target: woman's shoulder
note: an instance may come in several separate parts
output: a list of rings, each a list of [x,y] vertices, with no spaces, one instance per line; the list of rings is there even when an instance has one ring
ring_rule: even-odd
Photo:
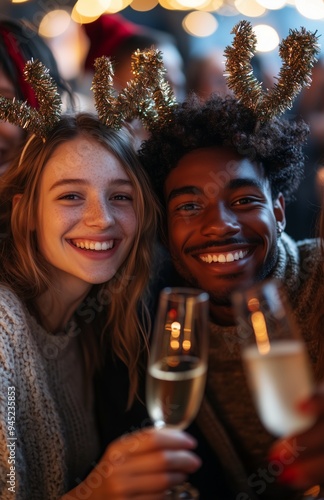
[[[1,325],[10,324],[10,323],[17,326],[20,323],[26,324],[26,309],[23,303],[16,293],[7,286],[0,283],[0,315]]]
[[[11,307],[19,309],[23,309],[24,308],[23,304],[21,300],[15,292],[8,286],[0,282],[0,305],[5,308],[7,307]]]

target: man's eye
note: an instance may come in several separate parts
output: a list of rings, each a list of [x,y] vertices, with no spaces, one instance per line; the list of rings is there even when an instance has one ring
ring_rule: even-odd
[[[243,197],[245,198],[240,198],[240,199],[235,201],[234,204],[235,205],[243,205],[248,204],[252,202],[253,202],[253,198],[249,197]]]
[[[186,203],[179,206],[178,205],[177,211],[194,211],[199,209],[199,205],[198,205],[194,203]]]

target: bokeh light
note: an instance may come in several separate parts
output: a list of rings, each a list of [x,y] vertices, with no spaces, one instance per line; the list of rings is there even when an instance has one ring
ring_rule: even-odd
[[[317,20],[320,19],[324,18],[324,4],[323,0],[295,0],[296,9],[297,9],[300,14],[309,19]]]
[[[217,31],[218,23],[215,17],[211,13],[205,12],[195,11],[190,13],[183,19],[182,26],[186,32],[193,36],[200,37],[205,37],[209,36]]]
[[[257,42],[256,49],[257,52],[269,52],[273,50],[278,46],[280,41],[279,36],[276,30],[272,27],[268,25],[261,24],[254,27],[253,26],[253,30],[257,38]]]
[[[234,4],[238,12],[245,16],[252,17],[257,17],[261,16],[267,11],[265,7],[261,5],[260,4],[257,0],[235,0]]]
[[[133,10],[142,12],[149,11],[155,8],[158,4],[158,0],[133,0],[130,5],[130,6]]]
[[[204,0],[177,0],[180,5],[185,8],[192,9],[198,9],[204,6],[209,3],[208,1]]]
[[[286,3],[286,0],[258,0],[258,2],[259,4],[267,9],[272,10],[276,10],[280,9],[284,7]]]
[[[46,38],[59,36],[67,30],[71,21],[70,13],[64,10],[58,9],[60,10],[54,10],[47,13],[40,22],[38,31],[41,36]]]
[[[75,6],[76,11],[82,16],[87,17],[92,17],[99,16],[104,13],[107,8],[111,5],[111,0],[91,0],[89,3],[89,0],[78,0]]]

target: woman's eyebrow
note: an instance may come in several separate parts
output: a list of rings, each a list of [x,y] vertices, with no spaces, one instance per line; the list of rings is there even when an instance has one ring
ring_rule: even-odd
[[[57,181],[53,183],[50,189],[51,190],[56,189],[54,188],[59,187],[71,184],[77,184],[86,185],[90,183],[89,180],[85,179],[77,178],[65,178]],[[111,180],[107,179],[107,183],[110,185],[114,186],[125,185],[132,185],[131,181],[129,179],[121,178]]]
[[[53,183],[50,189],[51,190],[56,189],[54,188],[59,187],[70,184],[81,184],[85,185],[89,183],[85,179],[73,178],[63,178],[65,179],[61,179]]]

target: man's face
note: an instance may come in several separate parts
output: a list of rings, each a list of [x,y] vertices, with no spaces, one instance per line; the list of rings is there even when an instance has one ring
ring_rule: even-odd
[[[213,313],[219,321],[232,322],[231,303],[231,293],[240,287],[265,278],[275,265],[277,257],[277,238],[276,221],[284,228],[285,223],[283,199],[281,195],[273,203],[269,183],[265,177],[262,167],[252,164],[248,159],[243,159],[230,149],[212,147],[195,150],[182,158],[175,169],[170,172],[165,183],[165,195],[167,207],[168,243],[175,267],[182,277],[190,284],[208,291],[210,295]]]

